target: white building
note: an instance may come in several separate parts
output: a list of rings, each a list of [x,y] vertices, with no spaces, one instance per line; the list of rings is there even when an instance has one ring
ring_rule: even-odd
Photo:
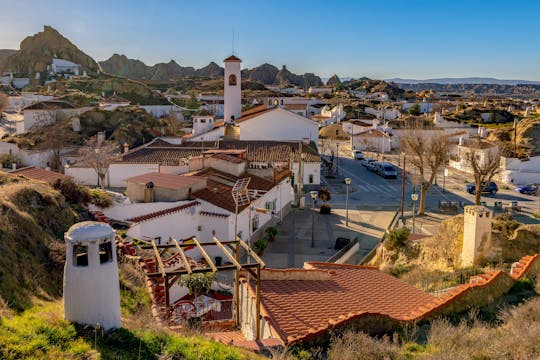
[[[64,116],[68,118],[72,116],[79,115],[84,112],[89,110],[92,108],[75,108],[75,106],[69,102],[57,100],[49,100],[47,101],[41,101],[28,106],[22,109],[23,115],[22,121],[18,121],[16,125],[16,134],[22,134],[28,131],[33,127],[37,125],[49,125],[57,121],[58,116]]]
[[[449,162],[449,166],[468,173],[473,173],[469,157],[474,156],[481,167],[485,166],[486,162],[489,161],[499,153],[499,148],[497,145],[481,139],[469,139],[461,138],[452,153]]]
[[[374,151],[382,153],[386,153],[390,151],[392,147],[392,135],[377,129],[371,129],[358,133],[353,133],[351,137],[351,142],[352,148],[359,150],[366,151]]]
[[[130,101],[126,99],[116,95],[116,93],[113,94],[113,95],[107,98],[100,101],[99,100],[99,105],[100,109],[111,111],[121,107],[126,107],[130,105],[131,103]]]
[[[65,60],[61,59],[53,58],[51,66],[50,65],[51,74],[57,74],[61,73],[64,74],[66,73],[78,76],[80,71],[81,65]]]
[[[333,90],[333,88],[331,87],[309,87],[308,92],[309,94],[318,95],[332,94]]]
[[[283,141],[302,141],[308,139],[317,144],[318,136],[318,123],[312,120],[280,107],[276,107],[268,108],[265,104],[259,107],[243,113],[241,117],[235,121],[235,125],[239,127],[239,140],[260,140]]]
[[[237,56],[232,55],[224,60],[224,119],[226,123],[231,123],[240,117],[242,113],[241,90],[241,61]]]

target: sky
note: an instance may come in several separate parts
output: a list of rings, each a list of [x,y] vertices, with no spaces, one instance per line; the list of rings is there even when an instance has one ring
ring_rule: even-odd
[[[540,1],[532,0],[352,0],[348,1],[330,0],[273,0],[269,1],[255,0],[85,0],[0,0],[0,48],[17,49],[26,36],[42,31],[44,25],[52,26],[97,61],[105,60],[115,53],[143,61],[149,65],[173,59],[183,66],[203,67],[213,60],[218,64],[233,51],[243,60],[243,67],[251,68],[267,62],[278,67],[284,66],[296,73],[312,72],[325,78],[335,74],[341,77],[357,77],[366,76],[379,79],[396,77],[417,79],[476,76],[540,81],[540,24]]]

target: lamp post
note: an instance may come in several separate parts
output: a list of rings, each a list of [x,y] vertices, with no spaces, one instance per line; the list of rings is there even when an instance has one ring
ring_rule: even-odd
[[[336,174],[339,175],[339,144],[340,143],[336,142]]]
[[[314,248],[314,217],[315,219],[314,212],[315,200],[318,194],[318,192],[316,191],[310,191],[310,195],[312,200],[312,223],[311,242],[311,247]]]
[[[412,233],[415,233],[415,215],[416,207],[415,209],[416,202],[418,199],[418,194],[416,193],[412,193],[411,196],[411,198],[413,202],[413,218]]]
[[[100,162],[100,150],[99,148],[95,148],[94,150],[96,155],[96,163],[98,164],[97,167],[98,171],[97,172],[97,186],[100,187],[101,187],[100,180],[100,173],[101,169]]]
[[[351,183],[351,178],[346,178],[344,179],[346,186],[346,227],[350,226],[349,225],[349,214],[348,210],[349,210],[348,206],[349,194],[349,186]]]
[[[449,168],[445,167],[444,172],[443,183],[443,187],[442,192],[445,193],[445,180],[449,173],[448,169]]]

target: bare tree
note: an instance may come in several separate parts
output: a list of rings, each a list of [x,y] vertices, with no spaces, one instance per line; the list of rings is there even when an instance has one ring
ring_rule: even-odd
[[[449,158],[450,143],[448,139],[442,131],[429,131],[419,132],[420,129],[409,129],[402,135],[400,140],[402,149],[407,155],[407,160],[412,166],[418,170],[420,186],[420,204],[418,210],[419,214],[425,213],[425,204],[426,196],[434,181],[438,171],[445,165]]]
[[[478,147],[474,147],[474,143],[466,157],[466,160],[473,172],[475,183],[475,204],[480,206],[481,199],[481,195],[484,189],[500,170],[500,161],[501,157],[499,148],[497,146],[489,148],[485,151],[483,151]]]
[[[79,135],[75,132],[73,130],[70,120],[51,110],[37,115],[36,123],[32,128],[30,133],[35,134],[39,139],[41,146],[52,151],[52,155],[50,165],[54,170],[59,170],[62,164],[60,155],[65,148],[73,144],[79,139]]]
[[[9,106],[8,98],[4,93],[0,93],[0,113],[7,108],[8,104]]]
[[[119,155],[119,147],[115,142],[104,139],[104,133],[99,133],[99,134],[90,138],[85,141],[85,146],[80,149],[80,154],[82,158],[81,164],[92,167],[95,171],[98,177],[98,184],[101,188],[105,188],[105,178],[110,165]]]

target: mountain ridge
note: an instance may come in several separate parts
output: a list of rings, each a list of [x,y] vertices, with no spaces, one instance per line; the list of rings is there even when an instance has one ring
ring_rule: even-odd
[[[202,77],[215,78],[222,77],[224,72],[223,68],[213,61],[206,66],[198,69],[191,66],[180,66],[175,60],[171,60],[167,63],[158,63],[150,66],[137,59],[131,59],[124,55],[117,54],[113,54],[109,59],[98,62],[102,69],[109,74],[136,80],[153,80],[157,81],[176,80],[186,77]],[[324,85],[320,77],[312,73],[305,73],[301,75],[290,72],[284,64],[281,69],[271,64],[265,63],[261,65],[250,69],[242,69],[242,78],[249,81],[261,83],[265,85],[279,85],[283,86],[292,85],[304,87]]]
[[[440,84],[444,85],[451,84],[470,84],[493,85],[522,85],[526,84],[535,85],[540,85],[540,81],[523,80],[501,79],[494,78],[490,77],[466,77],[456,78],[449,77],[445,78],[437,78],[418,80],[420,79],[409,79],[397,78],[383,79],[388,82],[392,82],[400,84]]]

